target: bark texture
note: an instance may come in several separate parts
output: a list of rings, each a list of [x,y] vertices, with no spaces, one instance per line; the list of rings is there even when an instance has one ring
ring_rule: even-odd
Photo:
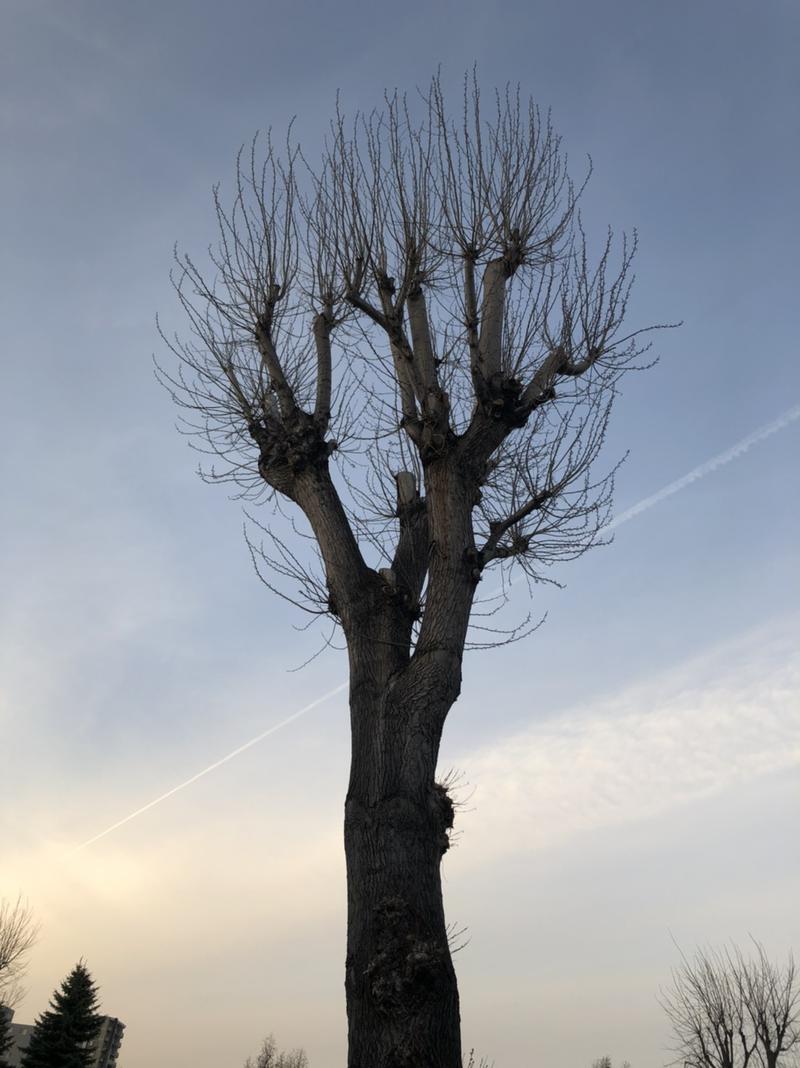
[[[429,600],[416,648],[410,649],[413,595],[397,595],[404,576],[384,578],[372,598],[361,598],[361,612],[348,619],[352,761],[345,811],[345,842],[348,884],[348,936],[346,983],[349,1030],[349,1068],[461,1068],[459,1000],[443,905],[440,870],[454,816],[453,801],[435,775],[444,720],[460,692],[463,646],[475,582],[470,572],[468,548],[474,547],[467,482],[452,459],[436,459],[426,466],[428,485],[439,488],[406,519],[422,528],[429,571]]]
[[[365,685],[352,695],[353,747],[352,771],[345,808],[345,842],[348,888],[348,924],[346,987],[349,1034],[348,1068],[461,1068],[459,1001],[455,974],[449,950],[439,870],[453,819],[452,804],[444,789],[434,782],[440,730],[424,705],[387,687],[382,694]]]

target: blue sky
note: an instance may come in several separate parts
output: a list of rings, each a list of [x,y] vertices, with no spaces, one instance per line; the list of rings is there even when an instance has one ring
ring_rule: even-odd
[[[0,894],[26,893],[44,923],[19,1019],[35,1016],[60,977],[84,954],[102,986],[106,1009],[127,1020],[126,1068],[189,1060],[199,1068],[241,1063],[266,1031],[309,1050],[314,1068],[343,1063],[344,890],[340,822],[347,763],[346,708],[337,698],[82,853],[75,846],[342,681],[345,656],[332,650],[294,674],[319,641],[255,580],[242,538],[240,506],[195,478],[195,460],[173,428],[175,413],[152,377],[156,311],[169,329],[181,325],[167,278],[173,244],[200,251],[213,239],[210,186],[230,179],[236,149],[259,128],[282,129],[290,118],[312,154],[340,92],[346,110],[378,104],[385,86],[414,89],[438,68],[453,88],[475,61],[484,87],[517,81],[552,113],[577,173],[591,154],[595,170],[582,210],[592,226],[638,227],[641,243],[631,322],[684,321],[656,338],[660,364],[626,382],[607,447],[608,462],[631,450],[617,483],[621,511],[800,403],[800,378],[791,309],[796,301],[799,10],[788,2],[443,4],[165,3],[5,1],[0,17],[3,391],[0,400],[4,502],[0,636]],[[563,591],[537,591],[535,609],[549,621],[524,644],[467,657],[463,694],[449,721],[442,764],[463,770],[467,795],[459,847],[446,862],[448,912],[472,937],[459,956],[466,1042],[504,1065],[584,1066],[605,1051],[645,1068],[665,1063],[667,1036],[655,997],[682,945],[758,935],[776,955],[798,944],[798,858],[786,848],[799,813],[797,420],[732,462],[619,528],[614,544],[562,569]],[[507,618],[528,610],[520,590]]]

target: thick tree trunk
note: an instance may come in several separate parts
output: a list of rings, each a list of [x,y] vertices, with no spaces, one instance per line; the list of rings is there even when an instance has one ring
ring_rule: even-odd
[[[350,692],[353,741],[352,771],[345,812],[345,840],[348,892],[348,937],[346,987],[349,1034],[348,1068],[462,1068],[458,990],[448,943],[441,889],[440,866],[453,820],[453,806],[444,788],[435,783],[435,768],[444,716],[451,703],[444,681],[435,696],[428,691],[423,704],[419,689],[413,697],[402,683],[384,686],[373,676],[369,683],[356,678]]]
[[[453,803],[434,777],[444,720],[459,694],[465,637],[476,580],[469,553],[475,550],[470,516],[475,494],[455,457],[444,457],[426,464],[424,507],[407,489],[398,496],[401,539],[392,568],[376,573],[365,566],[355,543],[340,537],[343,512],[329,481],[315,473],[297,484],[296,498],[309,517],[323,553],[331,598],[345,631],[349,655],[352,762],[345,812],[345,842],[348,890],[348,934],[346,986],[349,1039],[348,1068],[462,1068],[458,991],[448,943],[439,870],[453,820]],[[427,572],[427,594],[420,630],[412,652],[412,633],[421,586]]]

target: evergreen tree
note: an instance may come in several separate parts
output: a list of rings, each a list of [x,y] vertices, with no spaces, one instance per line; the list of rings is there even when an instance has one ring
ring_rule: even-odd
[[[23,1068],[89,1068],[92,1056],[91,1044],[99,1032],[101,1020],[97,1012],[98,1004],[97,989],[84,963],[80,962],[65,980],[60,989],[54,993],[49,1009],[38,1018],[23,1060]]]
[[[7,1007],[0,1003],[0,1068],[7,1068],[7,1062],[5,1056],[12,1044],[12,1040],[10,1030],[10,1024],[11,1018],[10,1011]]]

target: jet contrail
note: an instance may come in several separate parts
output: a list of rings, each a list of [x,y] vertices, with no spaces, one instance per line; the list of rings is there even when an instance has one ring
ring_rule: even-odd
[[[788,426],[800,417],[800,404],[784,413],[772,422],[760,428],[727,450],[718,454],[660,490],[637,503],[616,517],[603,527],[605,531],[614,529],[693,483],[743,455],[754,446]]]
[[[607,531],[622,525],[693,483],[742,456],[755,445],[767,439],[800,418],[800,404],[790,409],[774,420],[750,434],[728,449],[716,455],[653,494],[643,499],[617,516],[602,528]],[[88,847],[200,779],[346,689],[349,683],[345,681],[292,714],[249,740],[221,758],[76,847],[74,853]]]
[[[294,721],[314,708],[346,689],[348,683],[344,682],[279,722],[273,725],[192,776],[118,821],[77,847],[73,852],[77,852],[91,845],[185,788]]]

